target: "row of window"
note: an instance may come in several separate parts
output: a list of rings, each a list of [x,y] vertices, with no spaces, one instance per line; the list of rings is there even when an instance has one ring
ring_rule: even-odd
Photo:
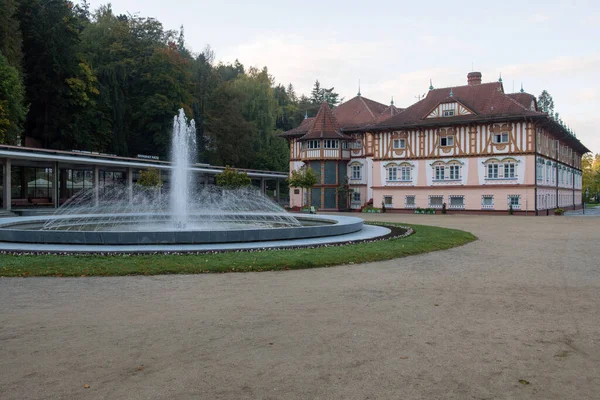
[[[461,170],[461,165],[454,165],[446,166],[442,165],[438,165],[434,167],[434,180],[460,180],[461,178],[460,174]],[[446,170],[448,170],[449,174],[446,174]]]
[[[509,142],[509,132],[501,132],[501,133],[493,135],[493,142],[497,144],[505,144]],[[454,146],[454,136],[443,136],[439,138],[439,145],[442,147],[449,147]],[[393,139],[393,149],[406,149],[406,139]]]
[[[465,207],[465,195],[449,195],[447,207],[450,208],[461,209]],[[444,203],[444,195],[430,195],[428,204],[430,208],[442,208]],[[512,205],[512,209],[520,209],[521,205],[521,195],[508,195],[507,202],[507,209]],[[481,195],[481,205],[483,209],[494,209],[494,195]],[[407,195],[405,198],[405,208],[416,208],[416,195]],[[383,200],[385,206],[390,207],[394,205],[393,200],[393,196],[388,195],[384,195]],[[359,200],[360,198],[360,192],[359,194]]]
[[[537,180],[540,182],[545,182],[548,184],[555,184],[556,180],[556,172],[555,168],[550,165],[546,164],[544,169],[544,164],[538,163],[537,166]],[[567,170],[559,168],[558,173],[558,184],[561,185],[572,186],[574,182],[576,186],[580,185],[581,178],[579,175],[575,175],[571,172]],[[545,170],[545,176],[543,175]]]
[[[487,164],[487,172],[486,179],[514,179],[517,177],[516,172],[516,164],[513,162],[505,162],[501,164],[499,163],[494,162]]]
[[[323,140],[310,140],[303,142],[303,149],[320,149],[322,144],[324,149],[338,149],[340,145],[340,141],[332,139],[327,139]],[[342,141],[342,149],[348,149],[350,144],[346,141]]]

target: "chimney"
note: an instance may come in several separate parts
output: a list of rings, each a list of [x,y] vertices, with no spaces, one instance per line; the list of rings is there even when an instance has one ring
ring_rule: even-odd
[[[482,84],[481,83],[482,81],[482,74],[479,72],[469,72],[467,76],[469,86]]]

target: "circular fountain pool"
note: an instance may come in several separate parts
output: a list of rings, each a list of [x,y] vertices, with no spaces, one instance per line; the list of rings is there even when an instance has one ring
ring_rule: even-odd
[[[268,223],[270,215],[248,214],[222,215],[218,226],[210,215],[193,215],[185,229],[176,230],[161,216],[149,216],[145,214],[123,214],[117,215],[122,222],[118,225],[112,222],[113,215],[40,216],[36,217],[8,218],[0,222],[0,242],[39,244],[103,245],[121,246],[126,245],[145,245],[170,244],[177,245],[258,242],[327,237],[350,234],[361,231],[363,227],[363,220],[355,217],[329,216],[298,216],[299,226],[277,226],[277,220]],[[60,222],[61,229],[43,230],[44,224]],[[248,218],[247,222],[240,222],[240,215]],[[209,224],[203,223],[208,219]]]

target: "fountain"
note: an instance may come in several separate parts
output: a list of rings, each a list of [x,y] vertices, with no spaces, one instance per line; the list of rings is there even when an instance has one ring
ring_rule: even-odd
[[[195,127],[193,121],[187,121],[184,113],[182,109],[174,118],[172,138],[172,165],[169,191],[158,187],[146,187],[136,184],[132,189],[117,185],[89,189],[79,192],[52,215],[0,219],[0,250],[57,251],[83,252],[116,251],[189,251],[215,249],[229,249],[320,244],[372,238],[390,233],[386,228],[364,226],[361,218],[341,216],[294,215],[286,212],[258,189],[253,187],[231,190],[210,186],[196,187],[194,176],[189,167],[195,160]]]
[[[188,219],[188,204],[190,204],[190,194],[192,190],[192,180],[188,170],[191,160],[195,161],[196,137],[195,121],[192,119],[188,125],[183,109],[179,109],[179,115],[174,117],[172,140],[172,149],[171,153],[174,167],[171,174],[171,205],[170,209],[175,227],[179,229],[185,229]]]

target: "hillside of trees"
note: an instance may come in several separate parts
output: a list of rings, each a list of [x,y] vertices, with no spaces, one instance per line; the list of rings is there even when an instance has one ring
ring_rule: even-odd
[[[187,50],[183,27],[178,31],[166,30],[158,20],[134,15],[115,15],[109,4],[92,11],[84,0],[77,4],[64,0],[0,0],[0,144],[22,144],[26,136],[45,148],[95,151],[125,156],[144,154],[168,158],[173,117],[181,107],[196,123],[199,162],[257,169],[287,170],[289,151],[286,141],[275,134],[296,127],[307,112],[313,116],[322,100],[328,101],[333,106],[339,102],[338,95],[331,89],[323,88],[317,80],[310,97],[296,94],[293,85],[277,84],[266,68],[248,68],[238,61],[231,64],[216,63],[214,51],[208,46],[198,55]]]

